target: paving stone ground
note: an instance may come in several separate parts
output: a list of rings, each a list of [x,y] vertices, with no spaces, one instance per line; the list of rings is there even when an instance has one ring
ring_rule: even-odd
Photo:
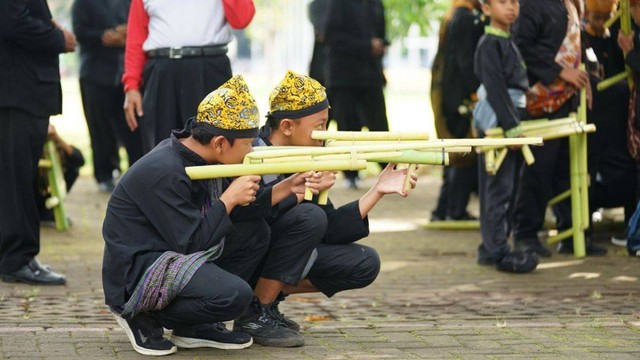
[[[380,277],[369,288],[340,293],[330,299],[318,295],[290,296],[280,309],[303,324],[305,347],[290,349],[267,348],[257,345],[241,351],[224,351],[212,349],[181,350],[170,358],[181,359],[459,359],[640,359],[640,259],[628,257],[623,249],[609,245],[607,239],[616,226],[603,226],[594,238],[611,251],[607,257],[579,259],[555,253],[532,274],[520,275],[500,273],[492,268],[477,266],[473,258],[480,239],[478,231],[436,231],[423,228],[437,199],[439,177],[426,174],[420,177],[418,188],[406,200],[397,196],[385,198],[370,215],[372,235],[363,241],[379,250],[383,263]],[[0,283],[0,357],[6,359],[136,359],[144,357],[135,352],[104,306],[101,279],[102,246],[101,227],[108,196],[99,193],[91,178],[81,178],[68,198],[67,206],[74,225],[67,233],[43,228],[40,259],[68,277],[68,285],[60,287],[37,287]],[[330,194],[335,203],[342,204],[364,193],[338,187]],[[364,185],[371,185],[374,179],[366,179]]]

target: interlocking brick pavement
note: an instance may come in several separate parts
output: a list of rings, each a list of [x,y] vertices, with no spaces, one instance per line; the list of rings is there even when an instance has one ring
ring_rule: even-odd
[[[211,349],[181,350],[171,358],[182,359],[220,358],[229,359],[522,359],[640,359],[640,259],[628,257],[622,248],[609,246],[606,233],[596,234],[600,244],[609,247],[610,253],[607,257],[581,259],[555,254],[531,274],[519,275],[501,273],[474,263],[475,250],[480,241],[478,231],[437,231],[423,229],[437,197],[439,182],[438,176],[422,175],[416,190],[406,200],[396,196],[385,198],[370,215],[372,235],[363,242],[376,248],[381,255],[383,266],[379,278],[368,288],[341,293],[329,299],[319,295],[292,295],[280,307],[286,314],[302,323],[306,342],[305,347],[292,349],[267,348],[257,345],[241,351],[226,351]],[[81,178],[69,196],[67,205],[74,226],[66,233],[43,228],[40,259],[68,277],[68,285],[61,287],[38,287],[0,283],[0,357],[7,359],[138,359],[143,357],[135,352],[104,306],[101,284],[102,241],[101,226],[108,196],[100,193],[90,178]],[[330,196],[335,203],[345,203],[364,193],[337,187]],[[366,179],[364,185],[371,185],[374,179]]]

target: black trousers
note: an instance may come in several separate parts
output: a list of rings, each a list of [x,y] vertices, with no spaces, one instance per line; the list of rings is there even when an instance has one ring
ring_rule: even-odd
[[[443,182],[441,186],[436,207],[431,214],[441,219],[462,220],[468,216],[467,207],[472,193],[477,190],[478,184],[477,167],[470,165],[469,166],[453,167],[443,167]]]
[[[232,320],[241,315],[249,305],[252,297],[252,288],[248,283],[269,248],[270,231],[269,226],[263,219],[252,221],[247,221],[234,224],[236,231],[225,239],[224,249],[222,255],[212,262],[208,262],[196,271],[190,281],[182,291],[166,308],[148,314],[162,326],[169,329],[182,328],[197,328],[201,325]]]
[[[378,276],[380,269],[380,259],[376,250],[370,247],[354,243],[348,244],[328,244],[322,243],[317,246],[317,258],[313,264],[307,276],[311,283],[319,289],[324,294],[329,297],[341,291],[366,287],[372,283]]]
[[[144,116],[139,121],[144,154],[148,152],[161,141],[169,137],[171,130],[184,127],[188,119],[196,115],[198,106],[204,97],[231,78],[232,74],[229,58],[225,55],[211,57],[194,57],[178,59],[160,58],[150,58],[145,65],[143,76],[144,82],[142,91]]]
[[[314,248],[320,243],[327,229],[327,217],[324,211],[317,205],[310,203],[300,203],[287,211],[270,224],[271,230],[271,238],[270,247],[262,263],[260,276],[270,279],[282,281],[287,284],[295,286],[302,278],[304,270]],[[255,281],[250,284],[255,287]]]
[[[330,89],[331,99],[331,113],[334,119],[337,121],[339,130],[344,131],[360,131],[364,125],[371,131],[388,131],[389,129],[386,111],[386,106],[382,87],[333,87]],[[346,171],[344,175],[348,178],[357,178],[357,171]],[[380,164],[384,167],[387,164]]]
[[[103,86],[86,79],[80,79],[80,86],[84,112],[90,136],[93,157],[94,175],[95,179],[100,182],[112,179],[113,170],[120,170],[119,146],[123,145],[127,152],[130,166],[142,156],[142,146],[140,134],[138,130],[131,132],[127,125],[122,107],[124,102],[124,94],[121,86]]]
[[[552,197],[569,189],[569,159],[568,138],[545,141],[544,146],[536,146],[530,147],[535,158],[535,162],[531,165],[523,165],[518,190],[514,212],[514,242],[538,239],[537,232],[543,228],[547,203]],[[553,212],[556,217],[559,231],[570,228],[572,223],[570,199],[566,199],[553,207]],[[573,101],[569,101],[564,106],[554,113],[549,115],[549,119],[557,119],[567,117],[575,105]]]
[[[32,115],[20,109],[0,107],[0,123],[2,127],[0,134],[0,162],[3,168],[0,172],[0,273],[10,273],[18,269],[26,264],[40,252],[40,219],[35,194],[38,171],[38,162],[42,153],[48,130],[49,118]]]
[[[512,217],[522,162],[522,155],[515,151],[509,151],[497,173],[493,176],[486,173],[484,153],[478,156],[478,168],[480,211],[480,219],[482,242],[480,246],[486,255],[500,258],[500,254],[504,255],[510,251],[508,240],[511,231]]]

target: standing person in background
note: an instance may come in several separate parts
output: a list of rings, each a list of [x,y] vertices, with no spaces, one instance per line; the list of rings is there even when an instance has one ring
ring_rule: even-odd
[[[527,96],[527,108],[530,118],[539,118],[558,119],[566,117],[577,108],[579,89],[589,85],[588,73],[577,68],[581,61],[581,44],[580,31],[582,0],[521,0],[521,14],[514,26],[515,40],[526,64],[531,89]],[[538,231],[542,229],[548,201],[553,196],[561,193],[569,188],[569,166],[568,143],[566,139],[545,141],[544,146],[531,148],[536,160],[532,165],[523,165],[514,214],[514,243],[516,250],[536,253],[543,257],[551,257],[551,252],[543,246],[538,238]],[[569,200],[557,204],[553,209],[557,219],[559,232],[571,227],[571,212]],[[587,255],[606,255],[606,249],[595,246],[587,239],[586,249]],[[562,253],[573,253],[572,238],[559,243],[558,251]]]
[[[325,70],[325,23],[328,0],[314,0],[309,3],[308,11],[309,19],[313,26],[314,30],[314,44],[312,56],[309,69],[309,76],[315,79],[322,84],[325,84],[324,74]]]
[[[80,45],[80,72],[79,76],[84,112],[90,135],[93,158],[94,176],[101,191],[111,193],[114,188],[114,172],[120,173],[119,143],[126,147],[130,166],[143,154],[139,131],[131,131],[127,126],[121,106],[124,100],[124,96],[120,80],[123,70],[123,59],[127,28],[126,24],[130,0],[75,0],[72,9],[73,28]]]
[[[439,137],[446,137],[461,138],[470,137],[471,117],[470,105],[475,99],[475,95],[479,82],[473,72],[473,56],[478,42],[484,31],[484,21],[480,9],[480,3],[476,0],[454,0],[447,16],[443,21],[440,36],[439,55],[438,62],[433,66],[440,66],[438,76],[434,78],[438,95],[436,108],[439,113],[435,115],[444,117],[444,125],[439,133]],[[441,189],[437,206],[432,213],[432,220],[466,220],[474,218],[466,211],[471,193],[477,189],[477,171],[475,158],[471,164],[463,164],[446,168],[443,175],[443,184]]]
[[[45,0],[5,0],[0,2],[0,80],[0,161],[4,169],[0,173],[0,278],[6,282],[20,282],[38,285],[60,285],[66,282],[64,275],[55,273],[47,266],[41,265],[35,257],[40,251],[40,220],[35,193],[39,159],[42,153],[49,126],[49,117],[62,112],[62,97],[58,54],[75,51],[76,41],[74,34],[59,26],[52,18],[50,10]]]
[[[132,0],[128,24],[125,57],[125,71],[122,78],[125,94],[124,110],[128,125],[133,130],[140,128],[144,153],[148,152],[158,143],[169,136],[172,129],[184,127],[186,119],[193,117],[193,110],[208,93],[230,79],[232,75],[230,60],[226,55],[227,45],[232,39],[231,28],[240,29],[249,25],[255,13],[255,8],[252,0],[187,0],[178,4],[166,1]]]
[[[386,37],[386,29],[384,7],[381,0],[362,1],[358,0],[330,0],[327,10],[325,32],[327,49],[325,81],[331,95],[332,107],[332,116],[337,120],[339,129],[349,131],[360,131],[364,125],[371,131],[389,131],[383,90],[386,80],[383,73],[382,58],[389,43]],[[356,171],[345,172],[348,188],[358,188],[358,175]]]

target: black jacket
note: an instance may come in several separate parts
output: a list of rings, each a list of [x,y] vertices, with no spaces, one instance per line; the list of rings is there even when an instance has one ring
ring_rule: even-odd
[[[384,86],[385,82],[382,65],[382,57],[372,55],[371,48],[371,38],[380,38],[386,41],[386,30],[384,8],[381,0],[331,0],[327,12],[325,29],[327,58],[327,64],[325,78],[328,87],[379,87]]]
[[[62,31],[53,26],[51,13],[45,0],[1,0],[0,5],[0,107],[12,107],[21,109],[36,116],[46,117],[61,113],[62,107],[62,95],[61,91],[58,55],[64,51],[65,45],[64,36]]]
[[[558,77],[563,67],[555,62],[555,58],[566,35],[568,20],[568,12],[562,0],[521,0],[520,15],[513,27],[514,39],[521,53],[526,65],[530,84],[533,85],[539,81],[548,85]]]
[[[120,86],[120,80],[123,71],[124,47],[107,47],[102,44],[101,37],[105,30],[127,23],[128,12],[131,0],[75,0],[72,10],[73,29],[80,47],[80,79],[86,79],[103,86]]]

